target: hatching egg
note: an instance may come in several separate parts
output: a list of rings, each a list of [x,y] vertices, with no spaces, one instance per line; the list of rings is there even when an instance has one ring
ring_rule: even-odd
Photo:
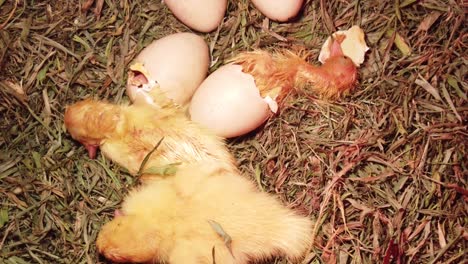
[[[203,38],[193,33],[176,33],[162,38],[155,41],[143,49],[130,66],[127,83],[127,94],[133,103],[148,103],[157,105],[166,101],[162,96],[179,105],[186,105],[190,100],[195,91],[207,75],[210,60],[208,47]]]
[[[227,0],[165,0],[166,5],[179,20],[186,25],[191,28],[201,32],[210,32],[217,28],[224,16],[227,5]]]
[[[189,113],[192,120],[199,123],[213,131],[217,135],[222,137],[229,138],[242,135],[254,130],[265,122],[271,114],[268,99],[262,98],[252,75],[242,72],[242,66],[233,64],[229,64],[221,67],[207,77],[196,91],[189,107]]]
[[[252,0],[252,2],[257,9],[268,18],[281,22],[284,22],[289,20],[296,16],[301,8],[302,4],[303,4],[303,0],[279,0],[275,1],[269,0]]]

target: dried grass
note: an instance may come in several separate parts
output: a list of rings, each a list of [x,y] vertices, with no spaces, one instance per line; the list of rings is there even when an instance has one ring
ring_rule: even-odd
[[[229,1],[227,17],[218,31],[203,35],[210,46],[213,57],[213,70],[239,51],[256,48],[304,46],[317,53],[326,36],[336,29],[358,24],[364,28],[371,51],[361,69],[361,84],[355,93],[339,101],[327,102],[304,95],[291,96],[280,114],[256,132],[229,142],[229,147],[240,161],[241,169],[256,179],[261,189],[279,196],[284,202],[308,215],[316,221],[313,237],[315,246],[304,263],[463,263],[468,259],[467,246],[468,198],[466,150],[467,144],[467,54],[466,1],[438,1],[353,1],[349,0],[307,1],[300,17],[292,23],[279,24],[266,20],[247,1]],[[106,263],[96,252],[94,241],[101,225],[109,220],[135,179],[104,158],[89,160],[81,147],[68,136],[63,126],[63,110],[67,104],[89,96],[120,102],[127,100],[124,90],[127,65],[142,48],[153,40],[174,32],[190,30],[175,19],[159,1],[62,1],[30,1],[8,0],[0,2],[0,257],[1,263]],[[274,263],[288,263],[277,259]]]

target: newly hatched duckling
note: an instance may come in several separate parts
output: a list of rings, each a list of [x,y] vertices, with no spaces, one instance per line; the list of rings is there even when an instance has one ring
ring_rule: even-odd
[[[218,164],[205,162],[181,166],[174,176],[154,179],[130,193],[124,202],[120,215],[104,226],[98,236],[97,245],[99,252],[109,259],[116,262],[140,262],[182,264],[244,264],[267,260],[277,256],[286,257],[292,261],[296,261],[302,258],[311,245],[311,235],[312,221],[306,217],[298,215],[284,206],[271,195],[259,191],[250,180],[224,168]]]
[[[182,110],[176,107],[156,108],[144,104],[138,105],[118,105],[95,100],[87,99],[68,106],[65,113],[65,125],[68,131],[74,139],[82,143],[88,151],[90,158],[95,158],[97,148],[100,148],[103,155],[124,167],[132,174],[136,174],[139,170],[142,163],[147,154],[156,147],[160,139],[164,137],[161,144],[150,157],[144,169],[180,162],[187,163],[204,160],[214,160],[236,170],[234,158],[228,151],[222,138],[218,137],[186,117]]]

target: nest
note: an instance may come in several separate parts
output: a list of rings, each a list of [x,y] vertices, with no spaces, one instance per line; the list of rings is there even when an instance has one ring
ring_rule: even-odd
[[[263,48],[285,48],[304,47],[317,56],[321,45],[332,32],[359,24],[364,30],[371,50],[360,70],[360,86],[347,97],[332,101],[323,101],[309,94],[295,94],[287,98],[280,113],[255,132],[227,143],[239,161],[241,170],[257,182],[261,190],[277,195],[285,204],[310,216],[316,223],[313,234],[314,246],[303,263],[460,263],[467,259],[468,220],[467,145],[467,56],[466,4],[462,1],[306,1],[300,15],[289,23],[277,23],[266,19],[246,0],[229,2],[225,19],[217,31],[202,35],[209,45],[213,61],[212,72],[238,52]],[[66,133],[63,124],[64,106],[90,96],[120,103],[126,102],[125,87],[129,62],[152,41],[172,33],[191,30],[178,21],[160,1],[54,1],[35,1],[33,5],[27,1],[0,1],[0,237],[0,263],[107,263],[96,251],[95,240],[100,227],[112,218],[112,214],[136,180],[116,165],[100,156],[96,161],[88,159],[83,148]],[[278,258],[274,263],[288,263]]]

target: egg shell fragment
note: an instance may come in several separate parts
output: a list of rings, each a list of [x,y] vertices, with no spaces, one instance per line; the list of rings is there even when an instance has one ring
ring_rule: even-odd
[[[356,25],[347,30],[341,30],[333,33],[334,38],[338,35],[345,35],[344,39],[340,46],[344,54],[352,60],[357,67],[358,67],[363,63],[365,58],[365,54],[369,49],[365,41],[365,35],[363,30],[358,26]],[[321,49],[319,56],[319,62],[324,63],[330,56],[330,49],[332,41],[330,37],[327,38]]]
[[[274,1],[270,0],[252,0],[252,2],[257,9],[264,15],[269,18],[276,21],[283,22],[287,21],[295,17],[298,13],[303,3],[303,0],[278,0]]]
[[[154,41],[142,50],[132,63],[130,67],[129,76],[127,83],[127,93],[132,102],[150,102],[152,96],[161,96],[161,92],[177,104],[182,105],[188,104],[194,92],[207,75],[210,59],[208,46],[202,37],[192,33],[175,33]],[[147,83],[143,85],[145,78]],[[153,89],[160,89],[161,91],[157,91]],[[143,101],[140,97],[145,97]]]
[[[183,23],[193,29],[202,32],[210,32],[216,29],[219,25],[224,17],[227,6],[227,0],[164,0],[164,1],[173,14]]]
[[[199,123],[213,131],[216,135],[227,138],[239,136],[254,130],[267,120],[271,113],[268,103],[261,97],[258,89],[255,84],[254,78],[249,74],[243,73],[241,65],[229,64],[221,67],[206,78],[194,94],[189,108],[189,112],[192,120]]]

